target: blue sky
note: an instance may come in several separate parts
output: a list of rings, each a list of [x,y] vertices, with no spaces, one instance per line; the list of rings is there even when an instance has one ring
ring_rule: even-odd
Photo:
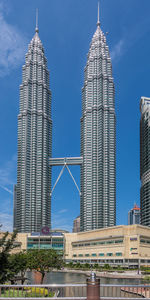
[[[80,128],[81,106],[81,89],[83,85],[83,73],[90,42],[96,29],[97,13],[97,0],[28,0],[24,1],[16,0],[0,0],[0,117],[0,221],[3,225],[3,230],[12,230],[13,198],[13,186],[16,182],[17,158],[17,115],[19,111],[19,85],[21,84],[22,68],[28,45],[34,34],[35,26],[35,12],[37,7],[39,11],[39,35],[44,46],[50,72],[50,87],[52,91],[53,148],[53,157],[80,156]],[[140,117],[139,104],[141,96],[150,96],[150,16],[150,0],[100,0],[100,13],[101,27],[104,33],[108,32],[107,41],[112,58],[113,74],[115,85],[115,95],[117,127],[117,224],[127,224],[127,211],[132,208],[135,202],[140,204],[140,182],[139,173],[140,169],[139,152],[139,125]],[[52,227],[72,230],[73,219],[80,213],[80,200],[79,195],[66,169],[53,194],[52,201]],[[80,184],[80,171],[78,166],[70,168],[79,186]],[[54,183],[60,171],[60,167],[54,168],[52,182]]]

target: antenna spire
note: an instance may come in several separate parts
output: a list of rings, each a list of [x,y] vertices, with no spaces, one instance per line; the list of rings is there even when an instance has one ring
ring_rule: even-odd
[[[99,1],[98,3],[98,13],[97,22],[97,26],[100,26],[100,22],[99,13]]]
[[[37,32],[39,32],[38,25],[38,9],[36,9],[36,25],[35,32],[39,33]]]

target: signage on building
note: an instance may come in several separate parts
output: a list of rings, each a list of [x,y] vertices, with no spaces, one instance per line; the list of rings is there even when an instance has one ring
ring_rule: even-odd
[[[49,235],[50,233],[50,228],[47,226],[46,226],[41,229],[41,233],[44,235]]]
[[[40,236],[40,233],[38,232],[33,232],[32,231],[31,236]]]
[[[63,236],[63,233],[59,232],[52,232],[51,235],[54,236]]]

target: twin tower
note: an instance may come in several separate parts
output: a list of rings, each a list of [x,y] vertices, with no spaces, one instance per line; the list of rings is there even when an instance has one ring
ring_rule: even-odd
[[[52,158],[52,129],[51,106],[51,92],[49,88],[49,73],[42,43],[39,37],[38,28],[35,29],[35,34],[28,47],[28,51],[25,58],[25,64],[22,68],[22,83],[20,86],[20,109],[18,117],[18,153],[17,176],[17,183],[14,190],[14,228],[17,228],[18,232],[40,232],[41,228],[45,226],[51,227],[51,178],[52,166],[59,165],[79,164],[81,168],[80,205],[81,231],[84,231],[111,226],[114,226],[116,221],[116,127],[114,103],[114,84],[112,74],[112,66],[106,39],[100,27],[99,16],[99,11],[98,14],[97,29],[93,36],[90,47],[84,72],[84,85],[82,89],[82,106],[81,129],[81,157],[57,158]]]

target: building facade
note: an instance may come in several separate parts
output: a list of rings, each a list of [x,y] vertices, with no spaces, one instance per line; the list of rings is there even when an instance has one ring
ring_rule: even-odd
[[[53,249],[57,251],[61,254],[63,254],[64,246],[64,234],[69,232],[64,230],[59,229],[53,230],[51,230],[48,234],[36,233],[18,233],[14,242],[13,243],[15,247],[11,251],[11,253],[16,253],[32,249],[44,249],[48,250],[49,249]],[[4,236],[5,232],[0,232],[0,238],[2,238]],[[11,237],[12,233],[9,233],[8,237],[6,238],[8,239]]]
[[[133,267],[146,266],[150,266],[150,228],[146,226],[136,225],[124,226],[126,225],[119,225],[121,226],[109,227],[90,231],[86,232],[74,233],[66,233],[64,236],[64,257],[66,262],[73,262],[75,263],[80,262],[81,264],[85,263],[94,264],[98,264],[102,266],[106,264],[113,266],[117,266],[119,265],[127,267]]]
[[[28,47],[28,51],[25,58],[25,64],[22,69],[22,83],[20,86],[20,109],[18,117],[18,147],[17,184],[15,188],[14,217],[14,227],[20,232],[40,232],[42,226],[51,226],[51,199],[50,195],[51,183],[51,168],[48,160],[52,153],[52,131],[51,108],[51,92],[49,88],[49,72],[47,68],[47,61],[44,53],[44,49],[38,33],[38,28],[36,28],[35,34]]]
[[[140,208],[135,204],[133,208],[128,212],[128,225],[139,224],[140,224]]]
[[[116,222],[116,126],[114,102],[114,84],[112,74],[112,66],[106,39],[100,27],[99,17],[98,15],[97,28],[90,46],[84,77],[84,86],[82,90],[81,144],[81,157],[77,158],[72,158],[72,162],[67,158],[63,158],[65,167],[69,164],[81,164],[81,176],[80,227],[80,231],[86,231],[105,227],[114,226]],[[35,35],[30,43],[22,73],[22,83],[20,87],[20,109],[18,117],[18,157],[17,184],[15,188],[14,203],[14,227],[20,232],[40,232],[42,227],[46,226],[51,227],[51,170],[52,166],[62,164],[59,158],[52,159],[52,131],[51,108],[51,92],[49,88],[49,74],[43,46],[39,37],[38,28],[36,28]]]
[[[15,242],[18,247],[12,250],[12,252],[17,252],[29,249],[54,249],[64,253],[64,259],[66,263],[70,262],[83,264],[88,263],[91,265],[96,263],[102,266],[106,264],[113,266],[135,267],[146,266],[150,266],[150,229],[148,226],[136,225],[119,225],[119,226],[103,228],[85,232],[73,233],[68,233],[59,229],[52,231],[47,235],[39,235],[28,233],[18,233]],[[0,232],[0,237],[2,237],[4,233]]]
[[[140,105],[141,118],[140,123],[140,175],[141,183],[140,196],[141,216],[141,224],[143,225],[150,226],[150,98],[142,97],[141,96]]]
[[[99,17],[98,16],[97,29],[93,36],[88,55],[86,66],[84,72],[84,86],[82,90],[82,106],[81,129],[81,155],[83,158],[83,163],[81,167],[81,206],[80,210],[81,224],[81,231],[85,231],[103,227],[114,226],[116,222],[116,124],[114,102],[114,84],[112,74],[112,66],[108,47],[106,43],[106,39],[100,27]]]
[[[74,219],[73,225],[73,229],[72,232],[80,232],[80,216],[78,216],[78,217]]]
[[[32,233],[27,235],[26,240],[26,248],[27,250],[34,249],[53,249],[57,251],[62,254],[63,254],[64,246],[64,233],[67,233],[67,231],[59,230],[59,229],[57,230],[51,230],[48,235],[42,234],[37,234],[39,235]]]

